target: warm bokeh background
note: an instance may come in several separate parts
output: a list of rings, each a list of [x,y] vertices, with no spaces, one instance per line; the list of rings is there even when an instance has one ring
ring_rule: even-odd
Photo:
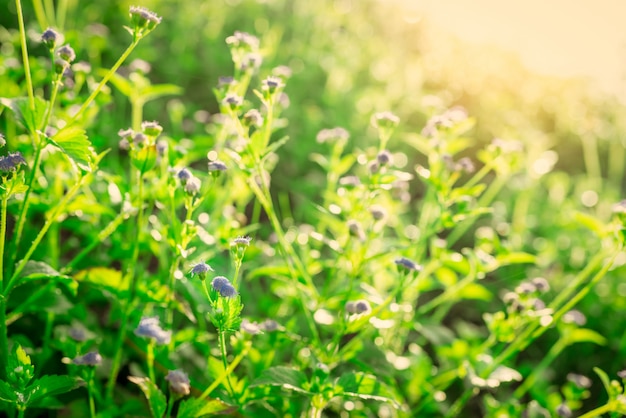
[[[260,36],[265,62],[260,79],[274,66],[287,65],[294,71],[286,89],[291,105],[284,114],[289,123],[283,131],[292,138],[280,152],[280,160],[271,182],[275,193],[290,203],[297,222],[313,224],[324,174],[309,158],[318,146],[314,137],[322,129],[341,125],[352,133],[351,147],[363,148],[376,142],[370,119],[372,113],[391,109],[402,121],[390,147],[407,152],[405,170],[424,160],[413,146],[428,117],[452,106],[463,106],[477,122],[471,134],[476,151],[497,136],[522,141],[528,150],[530,179],[542,177],[553,163],[559,171],[534,189],[542,193],[523,195],[528,184],[523,181],[509,183],[496,206],[504,214],[514,195],[527,200],[529,224],[515,225],[518,249],[540,254],[536,274],[559,270],[565,280],[583,267],[584,260],[597,249],[597,242],[567,225],[560,215],[561,211],[575,206],[607,220],[611,204],[622,199],[625,168],[626,115],[624,78],[626,57],[625,3],[619,0],[573,1],[564,0],[509,2],[490,0],[439,0],[421,1],[399,0],[211,0],[155,0],[140,2],[163,17],[163,23],[139,47],[130,59],[142,58],[152,66],[149,77],[153,83],[173,83],[183,88],[180,97],[159,99],[146,105],[146,119],[157,119],[174,139],[193,138],[197,147],[211,148],[209,115],[218,112],[213,92],[219,76],[232,74],[232,63],[224,39],[238,29]],[[611,344],[604,347],[584,343],[557,358],[555,383],[561,382],[570,370],[588,374],[595,365],[614,372],[625,366],[618,354],[626,352],[626,339],[622,337],[626,314],[626,289],[617,276],[605,279],[580,307],[589,315],[589,326],[608,338]],[[68,0],[68,16],[62,24],[79,58],[97,68],[110,66],[127,44],[129,36],[124,29],[129,1],[105,2]],[[4,57],[13,56],[17,37],[13,2],[0,0],[0,96],[18,95],[15,79],[21,65]],[[97,150],[117,147],[117,130],[130,125],[129,107],[117,105],[102,113],[89,134]],[[502,309],[499,300],[466,303],[456,315],[481,322],[480,312]],[[511,288],[526,277],[512,267],[493,278],[493,294],[501,287]],[[43,56],[46,51],[35,43],[43,28],[37,26],[29,1],[25,4],[33,52]],[[125,102],[119,91],[111,88],[116,104]],[[533,350],[551,346],[547,336]],[[420,196],[419,185],[414,181],[413,196]],[[475,310],[472,303],[492,304]],[[602,392],[599,385],[594,385],[594,396]],[[34,74],[35,80],[45,78],[45,74]],[[467,154],[476,162],[474,151]]]

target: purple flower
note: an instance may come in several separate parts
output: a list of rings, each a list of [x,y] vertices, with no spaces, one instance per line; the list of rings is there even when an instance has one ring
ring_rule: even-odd
[[[169,383],[170,390],[176,394],[184,396],[189,395],[190,391],[190,381],[188,375],[184,372],[180,370],[170,370],[165,378]]]
[[[395,264],[404,269],[408,271],[420,271],[423,269],[420,265],[413,261],[404,257],[402,257],[395,260]]]
[[[96,366],[102,363],[102,358],[99,353],[94,351],[95,352],[90,352],[82,356],[79,356],[73,359],[73,364],[79,365]]]
[[[134,331],[135,335],[140,337],[144,337],[156,340],[157,344],[169,344],[171,340],[172,331],[167,331],[163,330],[160,326],[158,317],[143,317],[138,326]]]
[[[9,153],[8,155],[0,157],[0,171],[7,172],[12,171],[16,171],[20,165],[25,165],[26,161],[20,152],[13,153]]]

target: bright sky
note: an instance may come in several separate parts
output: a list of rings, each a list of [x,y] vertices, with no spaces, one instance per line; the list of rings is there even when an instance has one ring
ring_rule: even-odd
[[[473,43],[492,44],[518,53],[526,66],[532,70],[551,75],[576,76],[588,76],[601,87],[622,97],[626,97],[626,0],[402,0],[409,9],[407,16],[419,14],[435,25],[453,33],[462,39]]]

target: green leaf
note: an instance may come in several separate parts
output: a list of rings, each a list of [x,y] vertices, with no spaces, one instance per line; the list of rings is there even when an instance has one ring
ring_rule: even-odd
[[[278,386],[298,392],[308,394],[312,393],[304,389],[304,388],[308,381],[306,375],[301,371],[287,367],[281,366],[275,366],[277,367],[272,367],[263,371],[260,376],[251,383],[250,387],[263,385]]]
[[[152,85],[141,89],[139,94],[142,100],[146,102],[165,96],[172,95],[179,95],[182,93],[182,89],[178,86],[170,84],[159,84],[157,85]]]
[[[28,406],[35,406],[50,397],[68,392],[77,388],[82,385],[83,381],[77,378],[66,375],[46,375],[39,379],[35,380],[32,384],[27,387],[26,392],[28,396]]]
[[[588,329],[580,328],[582,329],[574,329],[567,335],[568,343],[571,344],[583,342],[591,342],[600,345],[606,345],[607,341],[605,337],[595,331]]]
[[[153,417],[158,418],[163,417],[167,408],[167,403],[165,395],[160,390],[155,383],[144,377],[128,376],[129,381],[138,385],[148,400]]]
[[[597,367],[594,367],[593,369],[595,373],[599,376],[607,393],[607,394],[611,394],[611,385],[610,380],[608,376],[604,371]]]
[[[470,283],[464,287],[458,292],[457,296],[464,299],[472,299],[477,300],[490,301],[493,297],[492,293],[483,286],[479,284],[475,283]]]
[[[522,252],[514,252],[507,254],[503,255],[499,255],[495,258],[499,266],[502,266],[516,264],[536,264],[536,258],[534,255]]]
[[[193,418],[218,414],[228,414],[236,412],[236,408],[216,399],[202,399],[192,398],[183,401],[180,403],[178,411],[177,418]]]
[[[344,396],[355,397],[366,400],[373,400],[390,403],[396,408],[400,408],[400,403],[396,400],[394,395],[388,387],[379,381],[375,376],[361,372],[355,373],[347,373],[343,375],[335,382],[336,392],[338,396]]]
[[[58,148],[81,168],[86,171],[91,171],[91,165],[95,155],[91,143],[87,138],[85,129],[75,126],[69,126],[58,131],[53,137],[48,139],[49,142]]]
[[[29,101],[28,97],[18,97],[16,98],[0,98],[0,103],[10,109],[15,114],[17,121],[21,123],[31,134],[35,133],[37,130],[41,130],[43,125],[46,112],[48,105],[47,101],[39,97],[35,97],[34,99],[35,109],[30,109]]]
[[[10,384],[3,380],[0,380],[0,401],[7,402],[7,403],[16,404],[18,399],[18,395]]]
[[[141,173],[145,173],[154,167],[156,162],[157,154],[155,145],[151,145],[140,149],[140,150],[131,152],[132,163]]]
[[[29,260],[26,264],[22,272],[21,279],[17,282],[17,286],[25,284],[30,281],[43,280],[48,280],[63,284],[69,290],[72,295],[76,295],[78,285],[72,277],[65,275],[63,275],[47,264],[43,262]]]
[[[128,289],[128,284],[123,282],[123,277],[120,271],[104,267],[95,267],[80,271],[74,275],[74,279],[80,282],[87,282],[107,290],[115,294]]]

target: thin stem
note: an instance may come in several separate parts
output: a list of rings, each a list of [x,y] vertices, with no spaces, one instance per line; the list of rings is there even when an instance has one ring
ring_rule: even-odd
[[[24,200],[18,217],[17,224],[11,244],[11,247],[13,255],[13,262],[17,261],[18,249],[25,222],[29,207],[30,202],[29,198],[33,188],[34,181],[40,165],[42,147],[38,144],[36,144],[34,164],[28,180],[27,189],[24,196]]]
[[[147,350],[146,357],[148,368],[148,372],[150,380],[156,384],[155,372],[154,367],[154,349],[155,341],[151,339],[148,344],[147,346]]]
[[[6,232],[7,210],[9,194],[6,190],[2,198],[2,205],[0,211],[0,292],[2,292],[4,288],[4,255]]]
[[[594,409],[584,414],[579,416],[579,418],[592,418],[599,417],[607,413],[612,412],[616,410],[615,401],[611,401],[606,404],[600,407]]]
[[[532,371],[523,382],[515,391],[513,395],[514,399],[521,399],[531,387],[533,387],[541,375],[556,358],[568,345],[566,338],[560,338],[550,349],[538,365],[534,367]]]
[[[248,353],[251,347],[251,343],[247,342],[246,346],[242,351],[225,370],[223,374],[220,375],[201,395],[198,399],[203,399],[209,396],[221,383],[230,373],[232,373],[237,366],[245,357]]]
[[[6,367],[8,363],[8,353],[9,349],[8,344],[8,330],[6,320],[6,299],[0,294],[0,379],[5,380],[6,378]]]
[[[55,23],[55,17],[54,4],[52,0],[44,0],[44,5],[47,18],[50,23],[54,26],[56,26]]]
[[[167,404],[167,408],[166,412],[165,417],[171,417],[173,408],[174,405],[177,400],[177,396],[170,390],[170,393]]]
[[[86,100],[78,111],[67,124],[68,126],[73,124],[78,118],[80,118],[87,108],[95,99],[102,89],[107,83],[117,70],[123,63],[126,59],[132,52],[137,45],[141,38],[142,37],[136,37],[133,41],[127,48],[117,61],[100,82],[96,88]]]
[[[22,56],[26,81],[27,86],[27,90],[29,102],[29,107],[31,111],[35,111],[35,105],[34,92],[30,69],[28,52],[27,48],[26,37],[26,33],[24,23],[23,13],[21,4],[21,0],[16,0],[15,3],[18,16],[18,21],[20,36],[20,40],[22,52]]]
[[[90,418],[96,418],[96,412],[94,396],[94,379],[95,367],[91,366],[88,366],[88,372],[87,370],[88,376],[87,387],[89,402]]]
[[[123,350],[122,349],[123,343],[126,335],[128,319],[128,308],[124,307],[122,312],[121,323],[118,335],[117,335],[113,361],[108,382],[107,381],[106,396],[107,404],[111,403],[113,399],[113,394],[118,374],[120,369]]]
[[[65,28],[65,22],[67,14],[67,5],[68,1],[66,0],[59,0],[58,2],[58,6],[56,15],[58,28],[62,30]]]
[[[92,172],[80,178],[55,207],[51,214],[47,218],[45,223],[32,243],[29,249],[16,268],[7,285],[4,290],[4,295],[7,296],[12,289],[17,279],[43,238],[50,227],[57,219],[59,215],[66,207],[69,202],[84,183],[86,179],[92,176]]]
[[[48,21],[45,15],[45,13],[43,9],[43,5],[41,0],[33,0],[32,3],[36,18],[40,27],[42,31],[45,30],[48,25],[47,23]]]
[[[223,364],[226,376],[226,379],[231,397],[234,397],[235,395],[230,379],[230,372],[227,372],[228,366],[225,336],[226,332],[222,329],[220,329],[218,334],[219,338],[219,343],[221,354]]]

